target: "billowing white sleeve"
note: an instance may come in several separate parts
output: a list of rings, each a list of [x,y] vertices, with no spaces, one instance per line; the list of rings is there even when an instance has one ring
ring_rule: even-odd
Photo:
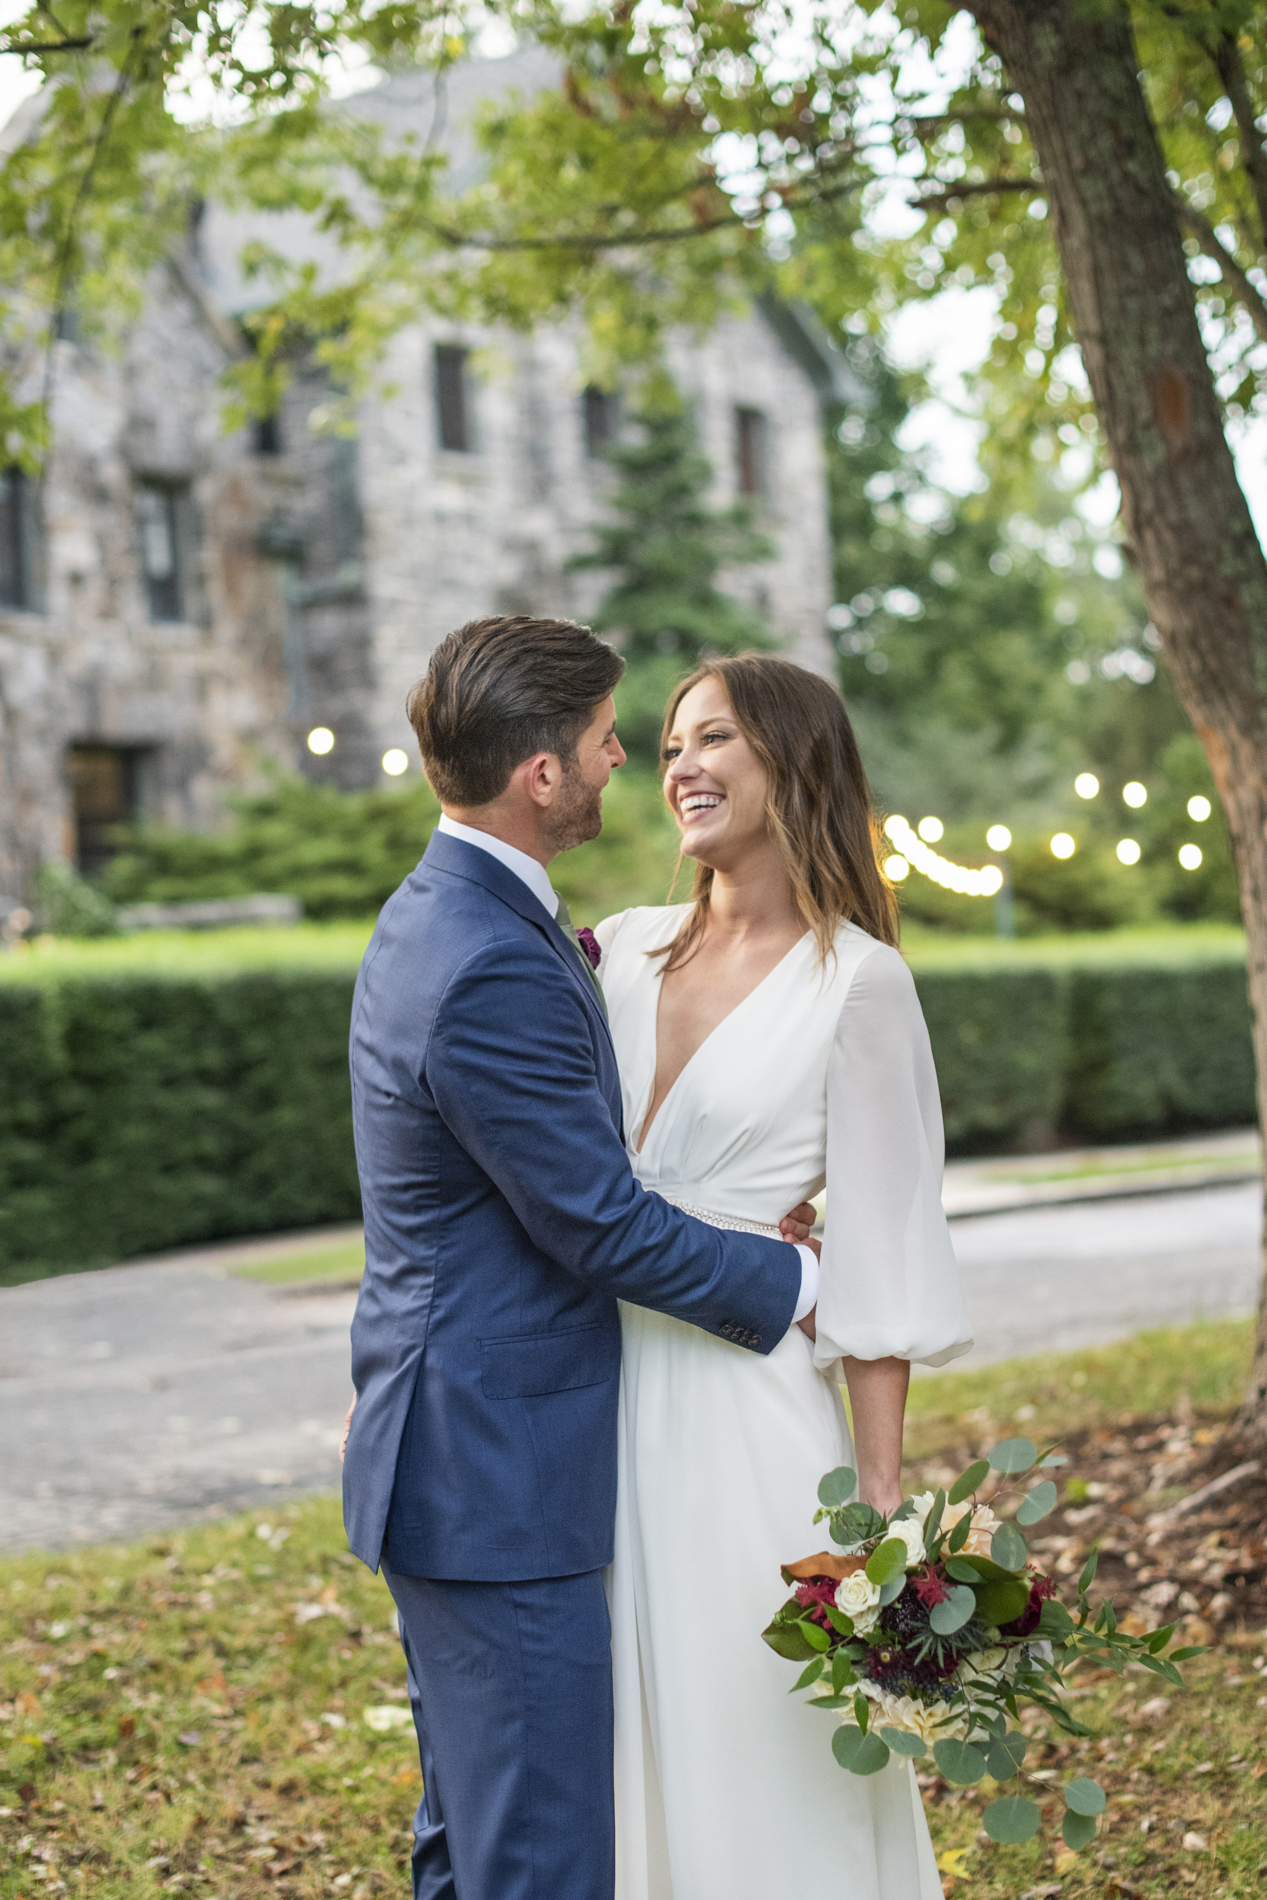
[[[970,1349],[972,1336],[941,1198],[944,1136],[937,1081],[928,1036],[911,975],[897,951],[879,944],[856,969],[839,1020],[829,1062],[827,1088],[826,1216],[816,1328],[815,1362],[824,1371],[841,1355],[870,1360],[891,1356],[940,1367]]]

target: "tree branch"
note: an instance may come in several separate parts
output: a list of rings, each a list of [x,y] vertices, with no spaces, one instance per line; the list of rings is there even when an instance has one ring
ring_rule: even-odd
[[[85,49],[97,44],[93,36],[83,36],[54,42],[25,42],[0,46],[0,55],[32,55]]]
[[[1260,338],[1267,342],[1267,298],[1257,289],[1235,257],[1223,245],[1211,223],[1180,194],[1175,193],[1175,202],[1179,221],[1195,238],[1202,252],[1218,264],[1225,284],[1233,290],[1246,309]]]
[[[896,123],[921,127],[932,127],[949,124],[978,122],[1003,123],[1014,121],[1024,123],[1025,115],[1022,110],[1010,108],[982,107],[973,109],[956,109],[936,114],[913,115],[909,114],[899,114]]]
[[[1013,192],[1030,192],[1040,196],[1046,189],[1041,180],[1035,177],[1021,178],[1002,177],[978,182],[950,182],[940,191],[910,200],[912,208],[928,208],[938,204],[943,206],[956,199]],[[930,181],[912,181],[917,183]]]
[[[1242,147],[1244,168],[1249,178],[1257,206],[1263,245],[1267,246],[1267,151],[1258,132],[1254,107],[1249,92],[1239,48],[1234,38],[1225,35],[1214,47],[1212,57],[1233,109]]]

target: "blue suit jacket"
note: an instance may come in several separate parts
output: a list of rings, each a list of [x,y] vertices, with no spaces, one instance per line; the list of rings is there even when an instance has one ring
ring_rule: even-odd
[[[387,1543],[394,1571],[440,1579],[515,1580],[582,1573],[612,1559],[620,1342],[617,1297],[674,1315],[762,1353],[771,1350],[788,1328],[800,1288],[800,1256],[783,1241],[712,1228],[685,1215],[635,1182],[623,1146],[618,1071],[605,1016],[575,949],[522,882],[487,852],[436,832],[420,864],[385,906],[357,978],[351,1036],[354,1124],[365,1215],[366,1269],[351,1333],[356,1404],[344,1467],[345,1520],[352,1550],[375,1569]]]

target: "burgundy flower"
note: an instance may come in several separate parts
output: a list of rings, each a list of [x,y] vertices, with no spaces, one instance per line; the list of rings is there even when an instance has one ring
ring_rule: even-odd
[[[824,1606],[835,1602],[835,1596],[838,1585],[837,1580],[825,1576],[810,1579],[797,1585],[795,1592],[796,1599],[807,1613],[807,1620],[815,1622],[825,1629],[831,1631],[833,1627],[824,1612]]]
[[[590,963],[592,969],[597,970],[601,960],[601,948],[592,930],[587,927],[580,927],[575,933]]]
[[[931,1569],[927,1574],[915,1581],[915,1590],[921,1602],[930,1609],[938,1603],[947,1599],[951,1593],[943,1577]]]
[[[1003,1633],[1011,1637],[1024,1637],[1030,1635],[1037,1628],[1041,1615],[1042,1605],[1045,1600],[1054,1596],[1056,1587],[1054,1581],[1047,1577],[1030,1575],[1030,1599],[1025,1609],[1018,1618],[1003,1627]]]

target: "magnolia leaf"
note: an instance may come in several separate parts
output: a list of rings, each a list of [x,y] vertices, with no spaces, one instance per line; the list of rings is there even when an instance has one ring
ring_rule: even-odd
[[[1024,1568],[1028,1559],[1028,1548],[1022,1532],[1013,1523],[1005,1521],[1001,1524],[991,1540],[991,1554],[995,1562],[1008,1571],[1017,1572]]]
[[[1079,1777],[1067,1784],[1063,1791],[1067,1806],[1076,1813],[1086,1816],[1096,1816],[1106,1808],[1107,1798],[1100,1784],[1089,1778]]]
[[[973,1784],[981,1780],[986,1772],[986,1759],[982,1751],[972,1744],[957,1739],[944,1739],[933,1743],[933,1754],[938,1769],[947,1781],[959,1785]]]
[[[857,1486],[857,1474],[852,1468],[841,1466],[826,1474],[819,1482],[817,1493],[820,1503],[830,1508],[842,1506],[847,1503]]]
[[[1022,1796],[1007,1796],[993,1802],[985,1808],[982,1818],[985,1830],[992,1839],[1003,1844],[1020,1844],[1032,1838],[1038,1830],[1042,1813],[1037,1803]]]
[[[931,1610],[929,1620],[931,1629],[938,1635],[948,1636],[964,1626],[977,1611],[977,1598],[972,1589],[963,1584],[956,1584],[945,1599],[935,1604]]]
[[[975,1462],[967,1468],[953,1484],[948,1493],[948,1501],[952,1506],[960,1504],[976,1491],[988,1475],[990,1467],[988,1460],[983,1459]]]
[[[1077,1852],[1088,1845],[1096,1833],[1096,1821],[1094,1817],[1081,1814],[1071,1810],[1065,1813],[1061,1830],[1062,1836],[1066,1844],[1072,1851]]]
[[[1037,1460],[1038,1452],[1034,1443],[1026,1437],[1015,1437],[1000,1442],[988,1454],[988,1465],[1001,1474],[1016,1475],[1031,1469]]]
[[[904,1574],[908,1557],[908,1547],[904,1540],[897,1538],[889,1538],[884,1540],[870,1556],[865,1567],[867,1577],[873,1584],[882,1585],[900,1574]]]
[[[978,1587],[975,1593],[976,1608],[984,1621],[996,1627],[1006,1625],[1022,1615],[1029,1602],[1030,1590],[1028,1582],[1023,1579],[1010,1579],[1004,1582],[988,1582]]]
[[[1068,1640],[1074,1629],[1074,1623],[1068,1611],[1062,1603],[1053,1598],[1043,1602],[1036,1634],[1041,1638],[1051,1641],[1063,1642]]]
[[[822,1676],[825,1666],[825,1659],[818,1657],[808,1665],[796,1682],[789,1693],[793,1693],[808,1687]]]
[[[878,1731],[879,1738],[895,1753],[913,1759],[921,1758],[927,1754],[927,1745],[920,1737],[908,1731],[885,1727]]]
[[[1013,1730],[991,1741],[986,1753],[988,1773],[997,1781],[1005,1781],[1017,1773],[1024,1761],[1028,1745],[1026,1738],[1019,1730]]]
[[[1047,1517],[1056,1506],[1058,1494],[1055,1482],[1048,1480],[1034,1487],[1021,1502],[1016,1513],[1017,1524],[1030,1525],[1036,1523]]]
[[[841,1767],[855,1774],[870,1775],[884,1768],[890,1760],[890,1750],[878,1735],[867,1733],[848,1725],[843,1725],[834,1732],[832,1739],[833,1754]]]
[[[762,1634],[763,1640],[779,1655],[786,1660],[794,1662],[804,1662],[816,1655],[816,1649],[803,1636],[799,1622],[781,1623],[777,1618]]]

